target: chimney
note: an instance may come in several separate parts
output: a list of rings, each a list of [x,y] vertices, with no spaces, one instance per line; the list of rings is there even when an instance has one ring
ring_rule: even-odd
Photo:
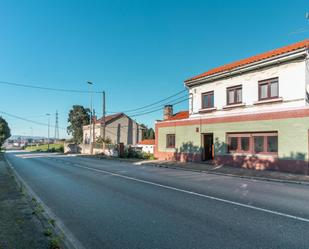
[[[173,105],[165,105],[164,108],[164,120],[166,120],[173,116]]]

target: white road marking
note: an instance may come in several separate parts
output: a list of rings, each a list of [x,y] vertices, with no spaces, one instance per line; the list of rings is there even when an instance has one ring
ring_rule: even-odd
[[[86,169],[93,171],[104,173],[122,178],[155,186],[184,193],[196,196],[213,200],[238,206],[263,212],[280,216],[305,222],[309,223],[309,219],[280,212],[268,209],[258,207],[251,205],[228,200],[216,197],[203,194],[178,188],[149,181],[143,180],[136,178],[104,170],[80,165],[75,163],[73,164],[71,163],[67,165],[69,165],[72,167],[76,167]],[[53,157],[56,155],[50,155],[50,154],[46,157]],[[62,155],[60,156],[59,155],[56,157],[63,157]],[[56,159],[57,161],[61,161],[62,160]]]
[[[228,200],[216,197],[203,194],[178,188],[149,181],[143,180],[137,178],[131,177],[124,175],[100,169],[93,168],[76,164],[73,165],[75,166],[71,165],[73,167],[77,167],[90,170],[93,171],[104,173],[126,179],[151,185],[167,189],[188,194],[217,201],[234,205],[251,209],[263,212],[280,216],[292,219],[309,223],[309,219],[280,212],[258,207],[251,205]]]

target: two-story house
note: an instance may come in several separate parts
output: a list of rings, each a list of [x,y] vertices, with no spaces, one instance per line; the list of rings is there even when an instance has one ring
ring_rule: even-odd
[[[165,107],[164,120],[156,122],[156,157],[163,160],[204,161],[212,160],[215,164],[224,164],[257,169],[271,169],[284,171],[304,173],[308,173],[308,152],[309,110],[308,101],[309,67],[308,63],[309,39],[245,59],[213,69],[185,81],[189,94],[189,111],[173,115],[171,106]]]

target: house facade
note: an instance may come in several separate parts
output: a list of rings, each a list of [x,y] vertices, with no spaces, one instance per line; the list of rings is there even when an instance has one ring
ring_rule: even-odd
[[[155,139],[145,139],[141,141],[137,144],[137,146],[135,147],[141,148],[141,151],[148,154],[153,154],[154,152],[155,143]]]
[[[123,113],[117,113],[119,114],[110,115],[105,117],[105,137],[110,139],[113,144],[118,144],[123,143],[125,146],[130,145],[135,145],[142,140],[142,132],[143,128],[136,121],[132,119],[128,116]],[[90,125],[83,126],[83,153],[89,153],[88,149],[90,143],[96,142],[99,137],[103,137],[104,122],[103,117],[99,119],[94,119],[94,123],[90,132]]]
[[[185,81],[189,96],[189,111],[173,115],[171,106],[166,108],[164,120],[156,122],[156,145],[155,156],[163,160],[206,161],[210,160],[216,164],[226,164],[241,167],[259,169],[271,169],[291,172],[308,173],[308,149],[309,113],[308,98],[309,70],[308,59],[309,39],[294,44],[213,69]]]

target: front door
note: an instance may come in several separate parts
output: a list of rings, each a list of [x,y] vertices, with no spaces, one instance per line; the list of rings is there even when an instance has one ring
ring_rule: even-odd
[[[212,160],[213,158],[213,134],[205,134],[203,135],[203,139],[204,149],[203,147],[204,153],[203,160]]]

